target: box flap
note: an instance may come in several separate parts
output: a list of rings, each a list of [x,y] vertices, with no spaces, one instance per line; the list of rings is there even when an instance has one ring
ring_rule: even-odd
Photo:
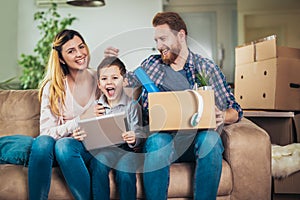
[[[252,43],[247,45],[236,47],[235,50],[235,61],[236,65],[239,65],[254,62],[255,55],[254,44]]]

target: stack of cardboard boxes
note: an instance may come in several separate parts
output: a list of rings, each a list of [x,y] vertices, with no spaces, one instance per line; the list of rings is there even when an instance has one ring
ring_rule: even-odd
[[[244,109],[260,109],[287,110],[300,111],[300,49],[285,47],[280,47],[276,45],[276,37],[274,36],[266,39],[236,48],[235,95],[236,98]]]
[[[271,36],[235,48],[236,55],[235,82],[235,89],[234,91],[236,99],[244,110],[244,116],[248,118],[263,128],[269,133],[273,144],[286,145],[292,143],[300,143],[300,53],[300,49],[277,46],[276,36]],[[300,194],[300,172],[297,172],[282,180],[274,180],[274,194]]]

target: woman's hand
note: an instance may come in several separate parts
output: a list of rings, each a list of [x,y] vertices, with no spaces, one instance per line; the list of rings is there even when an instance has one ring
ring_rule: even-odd
[[[87,135],[85,131],[80,129],[81,128],[76,128],[73,132],[71,136],[72,137],[77,140],[79,141],[83,141]]]
[[[134,132],[132,131],[127,131],[129,132],[124,132],[122,135],[123,138],[126,143],[127,141],[127,143],[132,145],[135,144],[136,141],[136,137]]]
[[[119,49],[109,46],[110,47],[107,47],[104,51],[104,57],[110,57],[114,56],[117,57],[119,52]]]

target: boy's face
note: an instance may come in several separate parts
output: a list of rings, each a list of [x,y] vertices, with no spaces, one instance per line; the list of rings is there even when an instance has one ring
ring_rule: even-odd
[[[106,97],[109,104],[118,103],[118,102],[120,99],[122,93],[123,87],[123,77],[120,72],[119,67],[115,65],[113,65],[111,66],[102,68],[99,72],[100,78],[99,76],[98,85],[99,89],[101,90]]]

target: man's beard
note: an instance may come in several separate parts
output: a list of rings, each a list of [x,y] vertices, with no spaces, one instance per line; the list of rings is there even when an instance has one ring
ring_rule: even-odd
[[[168,65],[175,63],[175,61],[179,55],[181,48],[182,47],[177,48],[179,47],[175,48],[169,49],[170,52],[166,55],[162,55],[164,54],[161,52],[161,56],[164,63]]]

